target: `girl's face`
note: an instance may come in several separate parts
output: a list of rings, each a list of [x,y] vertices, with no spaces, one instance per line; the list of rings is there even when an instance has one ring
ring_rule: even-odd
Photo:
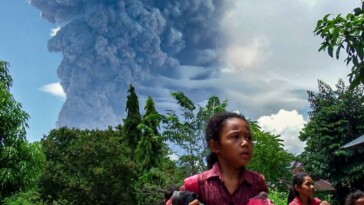
[[[213,150],[217,154],[220,159],[225,161],[231,165],[237,167],[245,166],[252,158],[252,153],[253,149],[252,138],[249,126],[245,121],[239,118],[230,118],[225,121],[220,132],[220,139],[218,144],[217,142],[217,149]]]
[[[306,197],[311,198],[313,195],[315,190],[312,178],[310,176],[306,176],[305,175],[304,180],[301,186],[295,185],[295,189],[299,192],[299,195],[302,199],[302,197]]]
[[[364,205],[364,197],[362,197],[360,198],[356,200],[355,199],[354,205]]]

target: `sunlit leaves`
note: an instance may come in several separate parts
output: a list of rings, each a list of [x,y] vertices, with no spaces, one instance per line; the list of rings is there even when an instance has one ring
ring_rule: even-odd
[[[351,71],[348,76],[349,76],[351,84],[351,88],[358,86],[360,83],[364,84],[364,26],[364,13],[363,8],[355,8],[353,12],[348,14],[343,18],[340,14],[330,19],[330,14],[325,15],[322,19],[318,21],[316,27],[314,31],[315,35],[320,36],[323,40],[319,49],[319,51],[325,50],[327,49],[329,56],[339,59],[341,49],[345,49],[347,55],[345,59],[347,65],[351,63],[353,64]],[[364,1],[362,4],[364,5]]]
[[[3,199],[18,191],[32,188],[37,180],[42,171],[44,164],[44,155],[41,145],[37,143],[28,143],[26,140],[26,133],[25,129],[27,125],[28,114],[22,110],[21,104],[17,103],[10,92],[10,87],[12,84],[12,79],[8,71],[8,63],[0,60],[0,198]]]

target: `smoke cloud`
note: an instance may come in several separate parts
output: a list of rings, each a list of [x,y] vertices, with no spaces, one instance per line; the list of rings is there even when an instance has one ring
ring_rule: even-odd
[[[178,69],[183,69],[183,65],[199,68],[197,79],[203,79],[211,77],[217,64],[221,63],[218,56],[225,44],[224,37],[221,32],[220,25],[221,18],[231,5],[232,0],[108,0],[30,0],[30,4],[41,10],[42,17],[60,28],[48,42],[49,51],[63,53],[63,58],[58,68],[58,75],[67,98],[59,114],[57,126],[63,126],[85,128],[102,128],[120,123],[125,111],[125,104],[128,85],[132,84],[145,96],[149,95],[153,97],[154,86],[158,86],[158,78],[173,79],[180,78]],[[164,91],[167,92],[174,87],[163,87]]]

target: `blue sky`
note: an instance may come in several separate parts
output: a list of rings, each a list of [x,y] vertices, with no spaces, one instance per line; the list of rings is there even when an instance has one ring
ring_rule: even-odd
[[[61,53],[48,53],[47,46],[47,42],[50,37],[50,29],[54,27],[40,17],[40,11],[33,7],[25,0],[9,0],[0,2],[0,58],[10,63],[10,72],[14,81],[11,91],[17,101],[21,103],[24,109],[30,116],[28,134],[28,139],[31,141],[38,140],[51,129],[53,128],[63,101],[58,98],[41,91],[40,88],[44,85],[59,81],[57,77],[56,71],[61,58]]]
[[[221,20],[221,29],[229,40],[229,44],[224,51],[219,51],[225,62],[219,69],[215,77],[196,81],[196,77],[205,72],[205,68],[197,68],[190,65],[180,65],[181,69],[177,70],[178,79],[161,78],[159,86],[152,91],[166,94],[165,85],[188,90],[202,88],[207,90],[217,85],[224,91],[220,93],[222,99],[228,99],[232,109],[238,109],[254,120],[257,120],[264,129],[282,136],[288,149],[294,152],[300,152],[304,145],[297,140],[298,132],[307,120],[308,103],[306,94],[306,90],[316,90],[318,78],[334,86],[339,77],[346,79],[346,75],[349,71],[342,59],[338,61],[330,58],[326,53],[317,53],[321,38],[313,36],[313,30],[317,20],[327,13],[337,14],[350,12],[353,8],[360,5],[360,1],[338,0],[299,0],[291,3],[285,0],[267,1],[239,0],[234,6]],[[62,53],[52,53],[47,50],[47,42],[51,37],[50,33],[57,25],[51,24],[40,16],[41,11],[31,5],[25,0],[3,0],[0,4],[0,59],[8,61],[10,65],[10,73],[14,80],[12,92],[16,100],[22,104],[24,110],[30,114],[28,136],[29,141],[37,141],[54,127],[64,101],[56,87],[48,86],[60,81],[57,76],[57,69],[62,59]]]

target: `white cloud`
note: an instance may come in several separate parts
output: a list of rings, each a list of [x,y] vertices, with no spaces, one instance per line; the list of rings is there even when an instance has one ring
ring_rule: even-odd
[[[235,72],[240,70],[256,68],[269,58],[271,54],[270,49],[270,40],[266,34],[262,32],[258,32],[253,29],[246,30],[250,26],[250,22],[246,22],[243,14],[244,8],[245,3],[239,3],[241,2],[235,4],[234,9],[229,10],[222,19],[221,26],[224,31],[224,34],[227,39],[229,39],[226,47],[222,55],[222,60],[228,62],[226,63],[233,66],[231,67],[222,69],[222,72]]]
[[[244,45],[235,44],[228,47],[225,52],[225,58],[228,62],[234,66],[234,69],[222,69],[222,72],[235,72],[241,69],[248,69],[256,67],[260,63],[264,61],[269,57],[270,53],[266,53],[265,49],[269,46],[269,41],[266,37],[262,36],[263,37],[254,37],[248,44]]]
[[[44,92],[48,93],[54,96],[58,97],[62,99],[65,99],[66,97],[66,95],[61,85],[59,84],[61,83],[50,83],[52,84],[48,84],[41,87],[40,90]]]
[[[259,126],[265,131],[269,132],[276,135],[280,135],[281,139],[285,141],[284,142],[285,149],[294,154],[298,154],[302,152],[305,145],[305,143],[300,141],[298,137],[300,132],[306,123],[302,115],[295,110],[289,111],[282,109],[276,114],[273,114],[269,116],[264,116],[260,117],[257,121]]]
[[[360,3],[337,0],[301,0],[296,2],[282,0],[272,1],[264,0],[258,1],[238,0],[231,8],[222,19],[221,27],[228,42],[219,48],[218,53],[207,51],[203,56],[207,58],[218,58],[222,64],[206,67],[201,67],[186,65],[182,65],[178,68],[173,70],[174,77],[163,77],[153,80],[154,85],[149,87],[160,91],[161,96],[170,99],[169,92],[165,92],[166,88],[184,92],[196,102],[200,102],[213,95],[217,95],[220,99],[229,101],[229,108],[233,110],[239,110],[247,117],[254,120],[269,113],[278,113],[279,109],[290,110],[299,110],[304,116],[309,108],[307,90],[317,91],[317,80],[320,79],[334,87],[340,77],[347,81],[347,75],[350,71],[350,67],[347,67],[343,59],[336,60],[329,57],[327,53],[318,51],[322,39],[318,36],[314,36],[313,31],[318,20],[328,13],[336,14],[349,12]]]
[[[56,35],[59,30],[61,29],[61,27],[58,27],[51,29],[50,34],[52,37]]]
[[[307,5],[312,7],[318,5],[316,4],[320,3],[321,0],[299,0],[299,2],[300,2]]]

